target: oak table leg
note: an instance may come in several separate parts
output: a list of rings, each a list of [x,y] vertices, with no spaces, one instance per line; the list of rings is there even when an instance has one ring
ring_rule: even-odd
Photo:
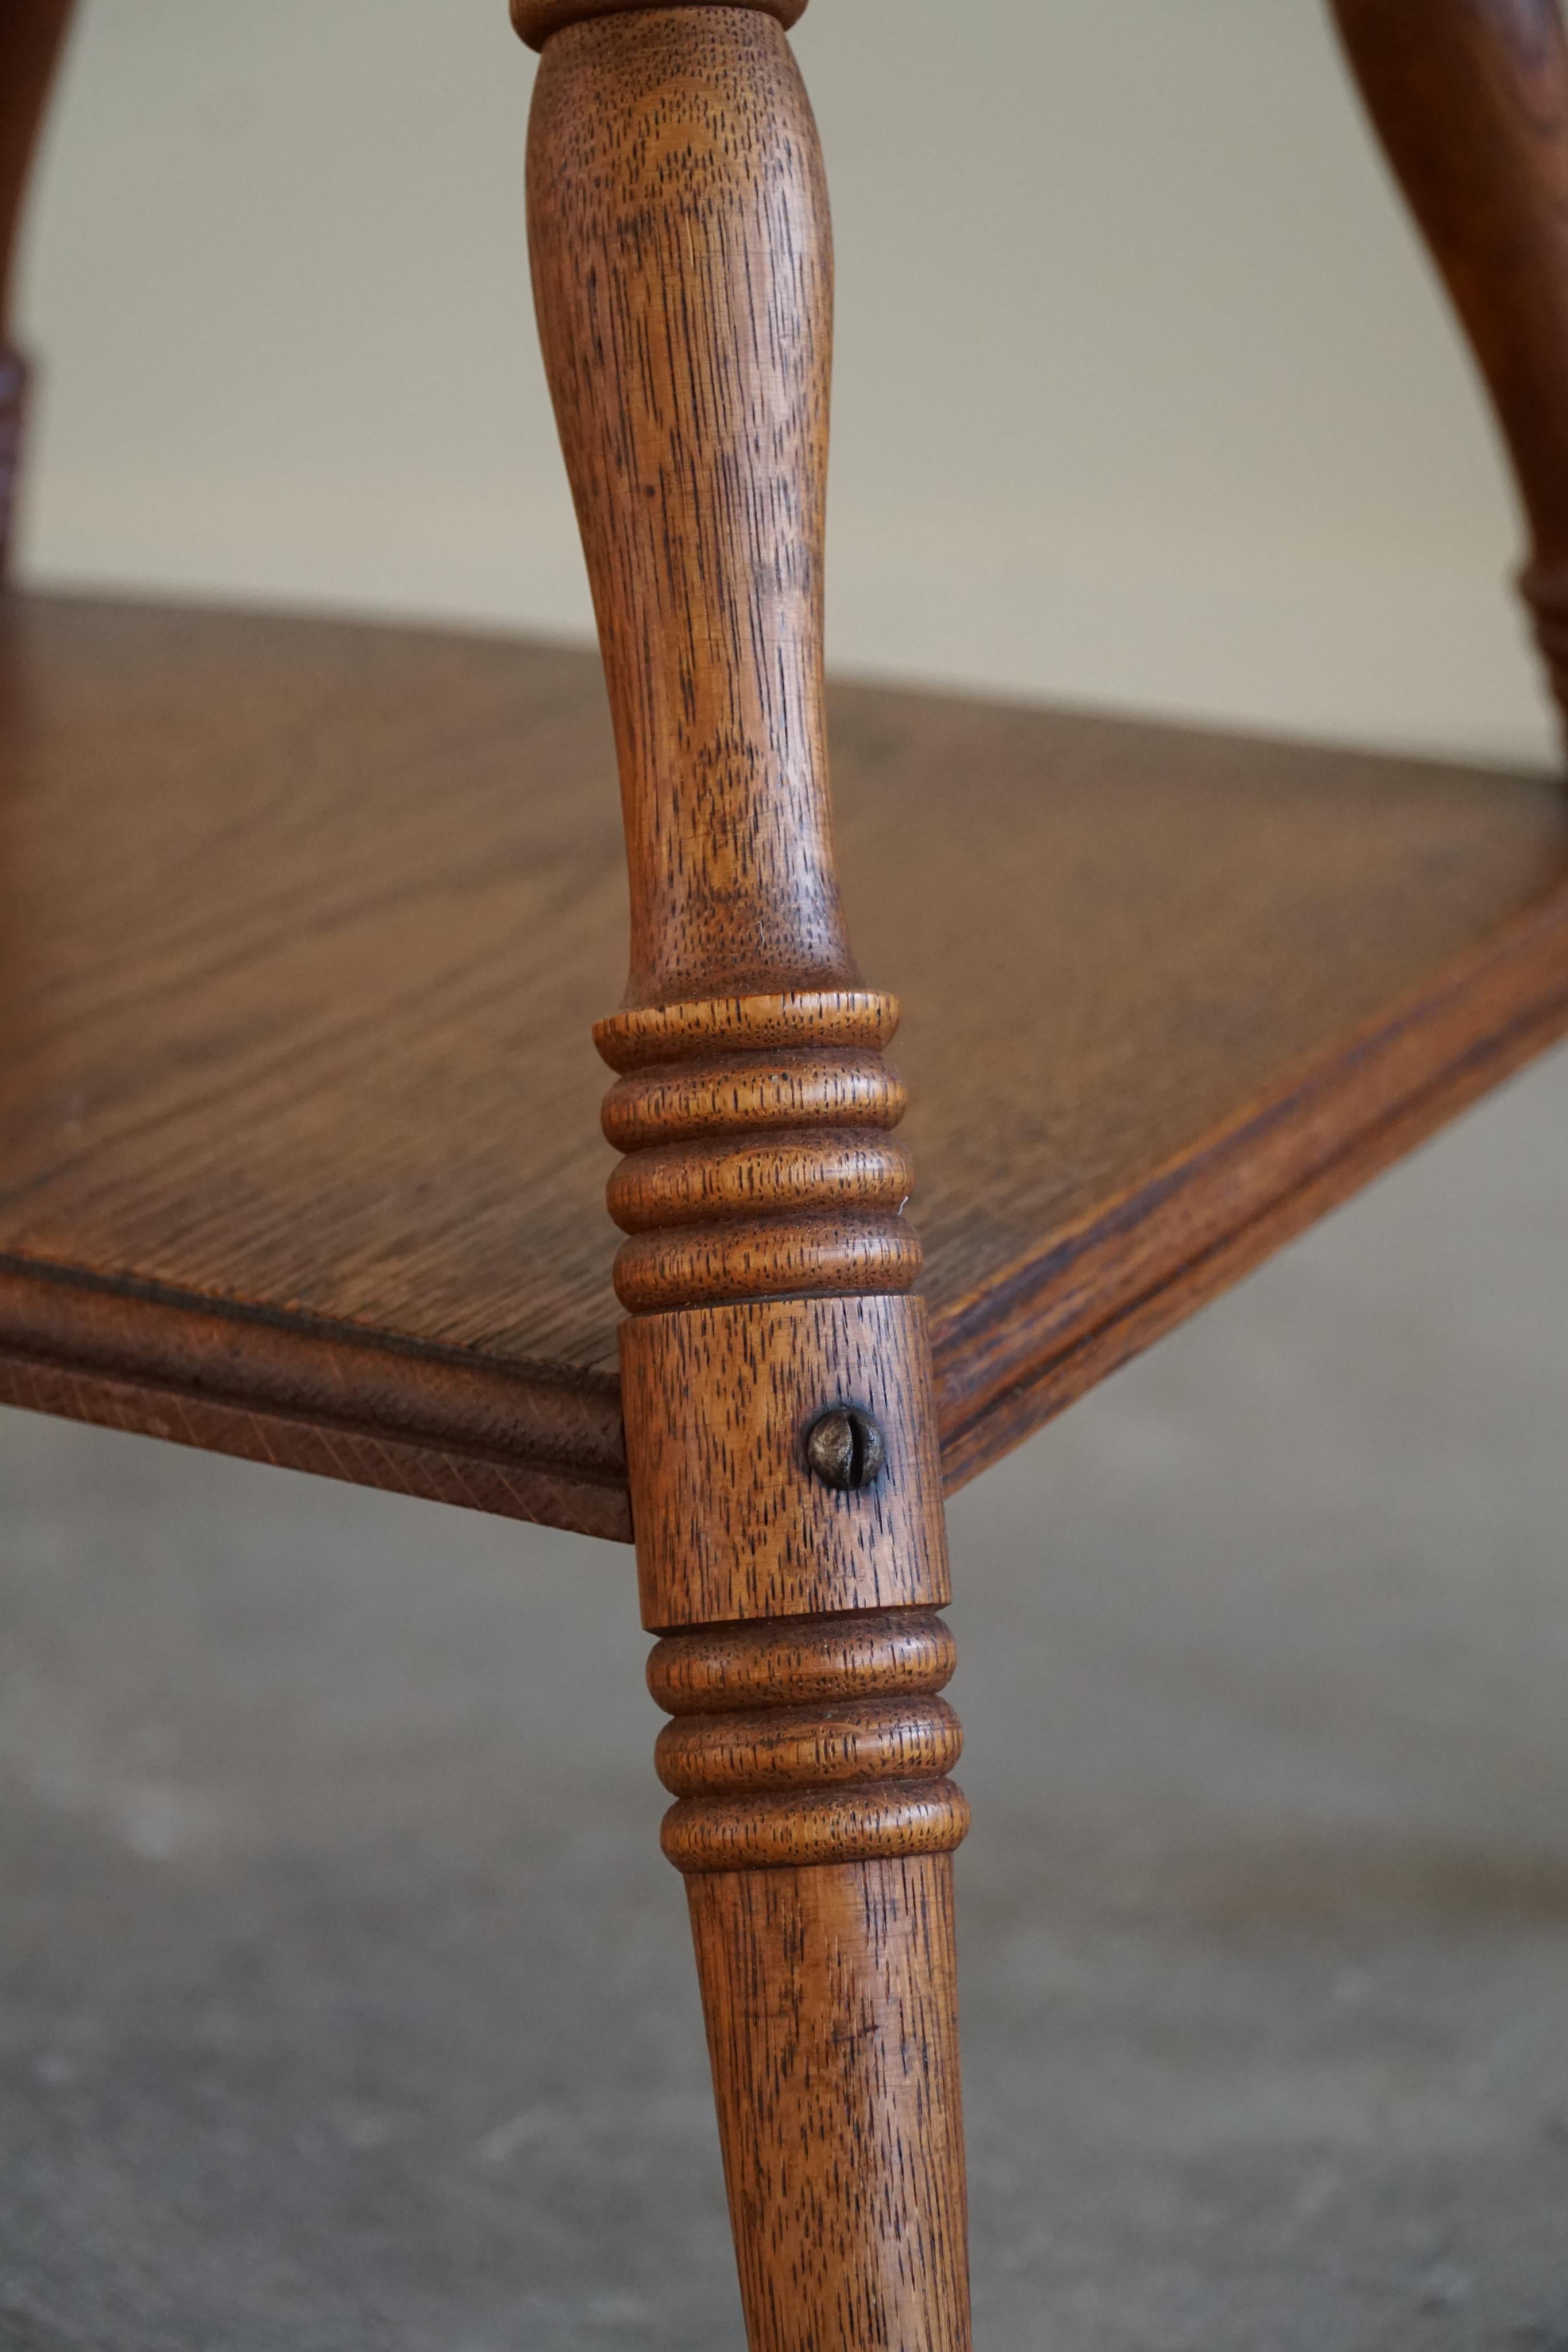
[[[9,341],[14,267],[30,169],[56,62],[71,13],[73,0],[4,0],[0,6],[0,583],[5,579],[14,510],[27,382],[26,363]]]
[[[670,1716],[656,1762],[673,1796],[664,1847],[686,1877],[748,2336],[754,2352],[967,2352],[969,2336],[950,1866],[967,1813],[950,1779],[959,1727],[940,1693],[953,1668],[941,1494],[916,1241],[901,1216],[912,1171],[893,1134],[904,1093],[883,1057],[897,1007],[860,982],[845,937],[834,869],[821,706],[821,545],[831,330],[831,246],[815,127],[782,27],[803,0],[673,8],[515,0],[517,28],[544,48],[529,140],[529,227],[540,330],[594,592],[622,772],[632,897],[632,974],[623,1008],[595,1033],[617,1079],[605,1103],[604,1131],[625,1155],[612,1181],[627,1441],[651,1687]]]
[[[1332,0],[1345,49],[1388,157],[1439,268],[1481,368],[1511,454],[1531,533],[1531,555],[1521,579],[1557,702],[1568,724],[1568,43],[1556,0]]]

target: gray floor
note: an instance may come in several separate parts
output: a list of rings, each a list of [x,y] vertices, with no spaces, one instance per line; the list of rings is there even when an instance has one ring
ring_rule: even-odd
[[[953,1511],[974,1833],[960,1863],[979,2338],[987,2352],[1565,2352],[1568,2320],[1568,1064],[1527,1079],[993,1474]],[[0,2346],[7,2352],[654,2352],[740,2345],[679,1886],[654,1850],[658,1810],[628,1554],[16,1415],[0,1421]]]

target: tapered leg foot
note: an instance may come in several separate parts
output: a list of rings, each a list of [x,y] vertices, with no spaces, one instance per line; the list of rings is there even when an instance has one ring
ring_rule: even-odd
[[[712,2064],[727,2185],[752,2352],[968,2352],[970,2338],[966,2267],[967,2222],[958,2060],[951,1856],[927,1854],[870,1863],[693,1876],[687,1887]]]

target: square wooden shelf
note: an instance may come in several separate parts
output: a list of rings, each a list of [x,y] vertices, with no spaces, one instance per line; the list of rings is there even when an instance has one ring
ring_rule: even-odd
[[[591,654],[506,638],[249,613],[9,594],[0,620],[0,1399],[620,1538],[627,1535],[600,1102],[608,1082],[589,1034],[622,987],[626,902],[609,716]],[[904,1003],[895,1058],[907,1079],[947,1477],[958,1485],[1568,1026],[1568,810],[1556,781],[919,692],[846,685],[830,705],[848,919],[868,978]]]

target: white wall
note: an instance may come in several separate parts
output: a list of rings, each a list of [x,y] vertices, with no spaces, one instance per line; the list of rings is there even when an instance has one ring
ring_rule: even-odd
[[[838,663],[1312,730],[1535,758],[1550,736],[1518,620],[1499,587],[1515,552],[1511,501],[1469,369],[1362,128],[1316,0],[815,0],[795,39],[821,118],[837,215],[841,300],[829,625]],[[521,184],[530,60],[488,0],[86,0],[33,215],[23,324],[50,362],[25,548],[37,580],[125,582],[587,629],[590,614],[528,315]]]

